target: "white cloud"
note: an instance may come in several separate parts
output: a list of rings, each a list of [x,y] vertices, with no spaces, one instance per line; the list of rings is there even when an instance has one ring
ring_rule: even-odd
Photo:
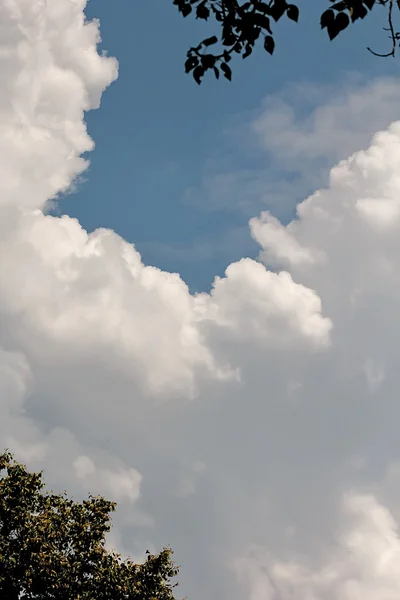
[[[397,116],[400,88],[396,79],[387,77],[368,81],[353,73],[347,75],[344,81],[338,86],[305,84],[293,84],[280,93],[266,98],[262,110],[252,124],[252,128],[267,151],[273,153],[275,158],[287,161],[293,166],[294,161],[325,158],[332,162],[343,159],[356,150],[368,144],[372,135],[384,126],[388,125]],[[295,99],[291,103],[287,98]]]
[[[290,226],[284,228],[280,221],[267,212],[263,212],[258,218],[255,217],[250,220],[250,229],[254,238],[262,245],[265,240],[267,249],[262,255],[263,259],[266,264],[270,262],[274,263],[278,261],[286,265],[307,263],[312,264],[324,259],[320,252],[303,246],[290,234]]]
[[[314,569],[294,562],[288,563],[271,561],[267,551],[262,548],[251,548],[246,555],[236,560],[234,567],[240,582],[249,584],[251,600],[271,600],[278,598],[305,600],[358,600],[362,598],[369,600],[393,600],[397,599],[400,582],[400,540],[395,522],[389,511],[377,502],[373,496],[364,496],[352,494],[344,498],[344,508],[351,521],[350,527],[337,539],[328,563]]]
[[[318,344],[328,344],[331,325],[331,321],[321,315],[321,303],[319,297],[311,290],[294,282],[288,272],[273,273],[266,270],[263,265],[250,259],[243,259],[239,262],[231,264],[227,269],[224,278],[216,278],[211,296],[203,296],[200,300],[206,300],[207,309],[202,316],[207,320],[212,320],[221,327],[231,330],[240,339],[250,338],[254,343],[257,339],[268,345],[278,345],[284,342],[293,343],[295,338],[300,334],[303,344],[307,338]]]
[[[98,55],[96,45],[100,41],[98,23],[85,21],[83,11],[86,2],[81,0],[36,2],[26,0],[4,1],[0,8],[0,66],[2,77],[2,90],[0,104],[0,152],[2,157],[0,187],[0,201],[2,205],[12,203],[31,208],[42,208],[47,201],[70,186],[74,177],[83,171],[87,164],[80,154],[93,149],[93,143],[87,133],[83,118],[83,111],[98,107],[102,91],[117,77],[117,63],[114,59]]]
[[[97,468],[94,462],[87,455],[79,455],[73,464],[78,479],[84,483],[84,490],[92,487],[102,491],[101,493],[108,497],[112,496],[116,501],[120,502],[127,501],[133,503],[140,497],[140,486],[142,478],[141,474],[135,469],[113,468],[103,469],[105,468]]]
[[[400,446],[398,440],[400,253],[399,218],[400,124],[374,137],[371,147],[340,162],[331,172],[327,185],[298,206],[298,218],[286,226],[266,213],[251,221],[251,233],[261,246],[261,262],[246,259],[230,264],[223,278],[217,278],[210,294],[191,295],[180,276],[144,265],[138,252],[112,231],[100,230],[88,235],[74,218],[44,216],[46,201],[69,187],[85,166],[79,155],[92,147],[83,120],[84,111],[98,105],[101,92],[117,74],[114,60],[97,55],[98,25],[84,22],[82,2],[61,0],[38,3],[16,0],[0,5],[1,71],[6,82],[0,91],[1,166],[0,207],[0,441],[35,468],[44,468],[49,485],[79,496],[87,492],[102,493],[120,502],[111,543],[139,557],[145,549],[172,543],[182,567],[183,592],[191,597],[274,598],[278,581],[282,600],[296,599],[379,598],[391,600],[398,581],[398,515]],[[303,152],[307,133],[313,141],[308,156],[354,151],[346,137],[337,133],[332,146],[316,138],[320,121],[330,136],[329,115],[345,115],[340,102],[307,123],[293,148]],[[398,88],[380,82],[367,86],[375,103],[393,107]],[[361,144],[368,138],[353,108],[347,123],[356,119]],[[236,559],[244,587],[240,588],[230,569]],[[285,137],[273,151],[287,152]],[[248,547],[262,548],[247,556]],[[364,119],[371,115],[362,103]]]

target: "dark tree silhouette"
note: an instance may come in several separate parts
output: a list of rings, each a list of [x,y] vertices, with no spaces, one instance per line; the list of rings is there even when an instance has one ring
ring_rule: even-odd
[[[117,553],[107,551],[104,546],[106,533],[110,530],[110,514],[115,508],[115,504],[100,497],[90,497],[82,502],[76,502],[62,495],[45,492],[41,473],[30,473],[7,452],[0,456],[0,600],[173,600],[173,589],[175,585],[170,582],[178,572],[171,559],[172,552],[168,547],[157,555],[147,554],[147,560],[142,564],[137,564],[130,560],[123,561]]]
[[[227,79],[231,81],[232,73],[229,63],[235,53],[246,59],[253,51],[255,44],[259,41],[270,55],[274,54],[275,42],[273,26],[284,17],[297,23],[300,16],[299,6],[286,0],[251,0],[243,2],[236,0],[172,0],[184,17],[194,14],[195,18],[207,21],[210,17],[214,19],[219,27],[218,34],[205,39],[196,46],[189,49],[185,65],[186,72],[192,74],[198,85],[207,71],[212,70],[218,80],[221,71]],[[400,36],[395,25],[395,11],[400,11],[400,0],[326,0],[322,3],[315,0],[303,0],[316,5],[316,24],[326,31],[331,41],[352,23],[365,18],[373,11],[382,9],[386,11],[387,25],[385,29],[389,37],[389,46],[386,52],[380,53],[368,47],[368,51],[377,56],[395,56]],[[321,4],[326,4],[321,13]],[[219,50],[212,50],[218,45]]]

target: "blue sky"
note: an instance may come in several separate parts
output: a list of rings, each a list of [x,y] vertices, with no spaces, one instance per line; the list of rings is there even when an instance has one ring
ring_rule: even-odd
[[[182,70],[186,49],[210,30],[190,18],[184,21],[170,1],[160,0],[90,0],[87,11],[88,18],[99,17],[104,47],[112,55],[117,57],[120,65],[119,78],[103,97],[100,110],[90,112],[87,117],[89,132],[96,144],[96,151],[90,154],[91,166],[77,192],[61,201],[61,210],[77,218],[90,231],[100,226],[112,228],[137,246],[146,263],[180,273],[193,290],[208,289],[215,274],[221,274],[230,262],[244,255],[255,256],[258,251],[247,232],[247,220],[263,208],[268,208],[268,199],[253,203],[251,212],[238,209],[235,202],[225,202],[220,210],[210,210],[209,201],[200,186],[210,164],[213,170],[224,169],[235,173],[249,159],[240,137],[229,135],[240,123],[244,124],[265,98],[282,90],[290,83],[339,84],[348,72],[360,73],[367,78],[392,73],[397,68],[394,61],[375,58],[367,52],[366,46],[375,42],[377,50],[384,49],[386,40],[375,19],[358,24],[333,43],[319,30],[316,11],[302,7],[300,24],[280,23],[276,26],[277,51],[272,59],[261,50],[245,61],[235,60],[233,82],[216,81],[210,75],[199,88]],[[292,216],[294,204],[303,198],[293,197],[293,207],[287,207],[278,214],[284,220]],[[266,162],[269,158],[253,151],[249,160]],[[188,188],[194,190],[196,202],[188,201]],[[296,97],[289,97],[290,104],[296,105]],[[240,193],[246,194],[246,183]]]

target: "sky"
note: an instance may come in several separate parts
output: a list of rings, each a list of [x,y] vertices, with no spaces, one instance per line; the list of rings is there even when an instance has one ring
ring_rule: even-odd
[[[0,443],[33,469],[43,469],[48,486],[79,498],[98,493],[118,502],[108,545],[137,560],[170,544],[181,567],[177,598],[248,600],[397,600],[400,581],[399,325],[400,281],[400,142],[398,62],[374,60],[363,48],[376,20],[334,46],[313,30],[306,14],[304,28],[282,29],[286,43],[272,61],[260,54],[235,69],[233,83],[211,81],[199,88],[183,73],[181,59],[200,27],[181,20],[171,6],[99,1],[86,7],[84,0],[0,0],[0,169]]]
[[[380,28],[379,17],[355,26],[351,32],[344,32],[337,42],[331,43],[317,25],[318,14],[305,2],[301,3],[300,25],[283,21],[276,25],[277,45],[273,60],[261,48],[247,60],[235,60],[233,83],[207,77],[200,88],[183,71],[185,55],[189,47],[215,31],[215,27],[181,17],[172,1],[92,0],[87,7],[88,18],[100,18],[102,47],[119,60],[119,79],[103,96],[101,109],[86,116],[90,133],[97,146],[83,184],[60,205],[63,212],[77,217],[89,232],[100,226],[110,227],[136,246],[147,262],[167,270],[180,272],[193,291],[209,289],[216,274],[222,275],[227,265],[245,255],[256,256],[258,249],[248,236],[248,219],[264,209],[271,209],[286,221],[293,216],[295,204],[321,183],[314,179],[316,168],[310,169],[313,175],[305,189],[287,192],[279,189],[297,174],[289,171],[286,156],[276,159],[276,148],[266,146],[250,134],[252,123],[264,109],[266,100],[281,103],[281,98],[303,118],[332,95],[343,99],[340,89],[356,76],[368,81],[375,77],[399,74],[397,61],[377,59],[365,49],[368,44],[380,51],[386,48],[386,35]],[[316,86],[327,89],[322,99],[309,91]],[[305,85],[301,100],[290,86]],[[365,143],[374,130],[364,123]],[[326,157],[327,167],[331,167],[337,155]],[[343,152],[359,149],[355,142]],[[269,186],[264,182],[267,167]],[[282,204],[281,193],[289,197]],[[382,124],[389,124],[382,114]]]

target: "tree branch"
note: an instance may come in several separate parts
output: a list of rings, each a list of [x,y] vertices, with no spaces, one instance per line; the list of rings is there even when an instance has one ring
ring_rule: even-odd
[[[395,57],[396,51],[396,43],[398,39],[398,34],[395,32],[393,24],[393,16],[394,0],[389,0],[388,19],[388,23],[389,27],[384,29],[385,31],[389,31],[392,44],[391,52],[385,53],[378,53],[374,51],[369,47],[367,49],[370,53],[376,56],[381,57],[391,57],[389,56]],[[400,0],[397,0],[397,5],[400,10]]]

